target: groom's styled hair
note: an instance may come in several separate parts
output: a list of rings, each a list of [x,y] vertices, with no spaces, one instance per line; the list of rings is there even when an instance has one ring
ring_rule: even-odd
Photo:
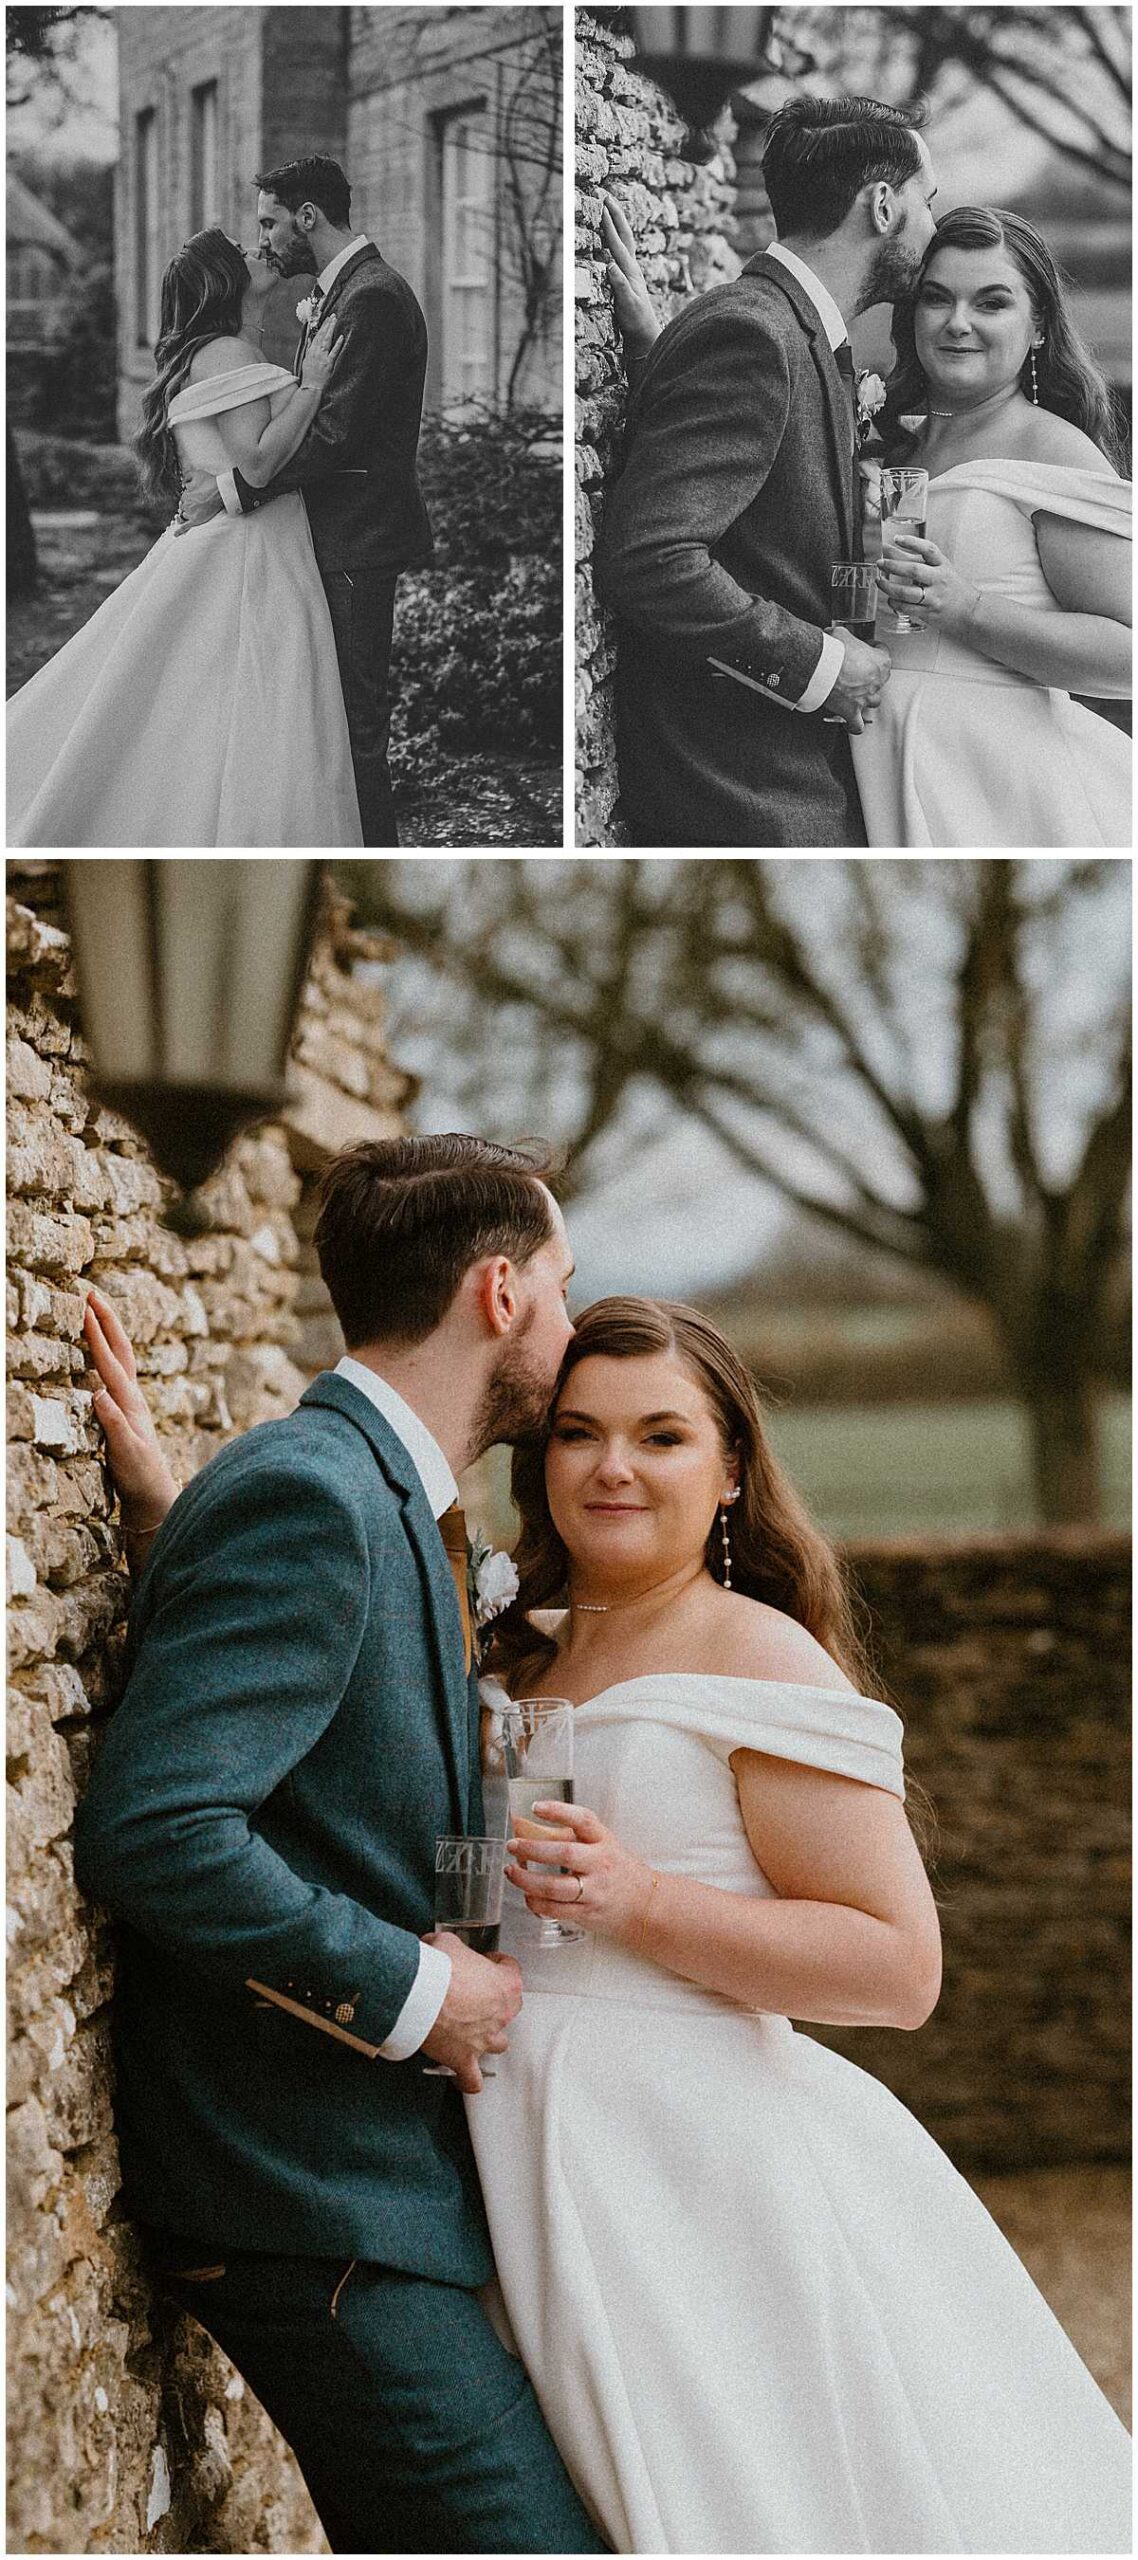
[[[924,106],[900,109],[860,95],[821,99],[799,94],[772,117],[762,154],[763,179],[779,236],[818,242],[840,229],[863,187],[884,180],[899,188],[918,173],[921,163],[915,132],[925,120]]]
[[[294,215],[305,202],[314,203],[333,227],[342,229],[349,225],[351,189],[343,168],[330,157],[317,154],[257,174],[255,181],[258,188],[273,196]]]
[[[365,1142],[336,1156],[324,1177],[314,1239],[320,1267],[349,1350],[371,1342],[417,1343],[427,1338],[444,1317],[468,1268],[483,1257],[501,1253],[523,1266],[553,1234],[546,1188],[560,1163],[552,1150],[536,1143],[510,1147],[460,1133]]]

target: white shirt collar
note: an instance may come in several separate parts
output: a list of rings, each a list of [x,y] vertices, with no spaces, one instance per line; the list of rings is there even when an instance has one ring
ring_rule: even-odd
[[[390,1384],[369,1367],[348,1355],[340,1360],[333,1374],[343,1376],[370,1400],[400,1440],[416,1468],[436,1521],[458,1498],[458,1486],[449,1462],[428,1427]]]
[[[771,243],[765,254],[782,264],[794,275],[812,302],[823,324],[832,351],[849,340],[849,333],[845,320],[832,295],[813,271],[801,257],[778,243]]]
[[[327,264],[317,277],[316,290],[323,297],[347,260],[353,257],[362,249],[372,245],[367,235],[358,235]]]

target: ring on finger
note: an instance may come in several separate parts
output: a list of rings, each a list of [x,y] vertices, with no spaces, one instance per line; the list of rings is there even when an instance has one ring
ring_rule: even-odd
[[[579,1874],[576,1879],[577,1885],[577,1893],[575,1899],[578,1903],[583,1899],[584,1895],[585,1880],[583,1875]]]

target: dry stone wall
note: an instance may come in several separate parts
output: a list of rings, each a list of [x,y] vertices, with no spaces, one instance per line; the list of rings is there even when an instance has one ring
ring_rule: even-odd
[[[605,484],[617,463],[628,388],[605,275],[601,223],[603,191],[612,193],[632,225],[642,269],[665,321],[686,295],[730,278],[740,269],[732,231],[733,167],[726,119],[721,147],[713,161],[698,167],[681,155],[683,128],[668,100],[634,67],[632,40],[578,12],[575,76],[576,160],[575,310],[577,429],[575,462],[577,841],[582,847],[620,845],[612,701],[614,658],[611,620],[595,599],[591,560],[603,513]]]
[[[298,2473],[252,2396],[200,2331],[153,2302],[119,2201],[109,2053],[110,1929],[74,1890],[69,1834],[99,1725],[116,1698],[128,1588],[80,1332],[87,1281],[106,1289],[131,1332],[148,1400],[181,1482],[233,1433],[292,1407],[306,1382],[297,1352],[338,1357],[333,1318],[313,1278],[310,1236],[313,1177],[336,1146],[396,1129],[410,1086],[384,1055],[382,993],[353,964],[385,956],[381,942],[352,933],[345,908],[330,905],[306,991],[296,1045],[297,1096],[286,1121],[245,1138],[211,1188],[213,1231],[186,1243],[162,1225],[162,1184],[133,1129],[97,1103],[88,1082],[54,865],[9,864],[8,954],[9,1706],[8,1773],[10,2548],[26,2551],[313,2551],[325,2547]],[[301,1284],[306,1338],[298,1341],[297,1286]]]
[[[860,1546],[850,1551],[889,1696],[904,1714],[906,1765],[935,1801],[940,1835],[935,1881],[945,1949],[944,1987],[934,2017],[917,2033],[819,2031],[823,2039],[887,2082],[966,2171],[1129,2158],[1130,1676],[1131,1555],[1128,1539],[1074,1530],[1022,1537]]]

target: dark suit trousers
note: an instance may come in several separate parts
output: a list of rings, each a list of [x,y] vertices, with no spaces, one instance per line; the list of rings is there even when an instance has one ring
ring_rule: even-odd
[[[596,2553],[606,2550],[568,2478],[520,2362],[503,2347],[475,2292],[366,2262],[217,2251],[218,2275],[198,2256],[194,2276],[170,2273],[170,2256],[156,2247],[156,2275],[173,2299],[202,2323],[237,2367],[295,2453],[331,2548],[335,2553]]]
[[[364,846],[397,847],[399,838],[387,757],[391,714],[390,661],[397,577],[386,571],[356,568],[320,571],[332,622],[348,727]]]

